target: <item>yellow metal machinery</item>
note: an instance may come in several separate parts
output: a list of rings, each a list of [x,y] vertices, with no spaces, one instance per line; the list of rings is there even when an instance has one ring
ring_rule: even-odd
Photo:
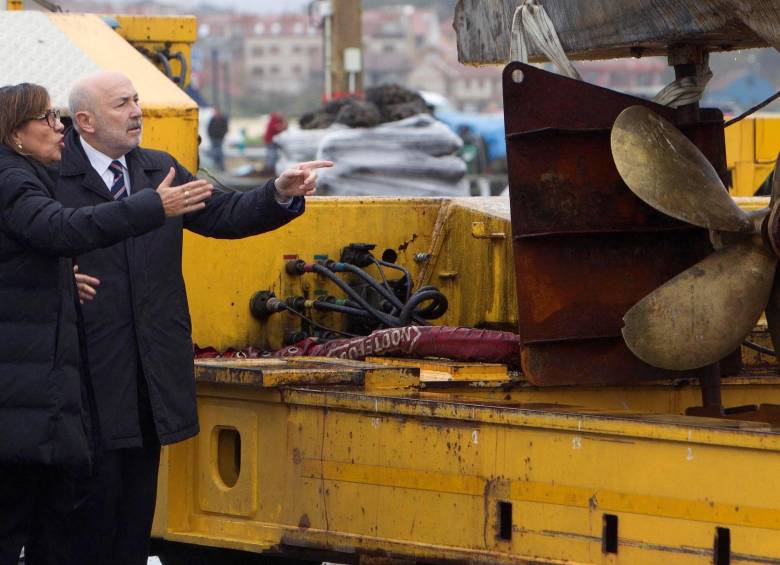
[[[725,130],[728,167],[732,177],[732,194],[736,196],[752,196],[774,168],[776,158],[780,148],[780,115],[767,114],[763,115],[759,114],[736,123]]]
[[[630,387],[536,387],[503,365],[424,360],[376,358],[364,362],[319,358],[208,359],[196,362],[201,435],[165,450],[154,535],[172,544],[159,545],[165,565],[187,561],[186,549],[207,548],[198,562],[229,563],[221,548],[244,551],[241,563],[260,553],[281,555],[289,562],[310,562],[325,557],[348,563],[615,563],[631,564],[780,563],[780,437],[775,430],[780,393],[773,359],[746,351],[747,369],[722,383],[725,406],[764,405],[755,422],[685,416],[686,409],[701,403],[697,384],[685,380],[646,383]],[[183,258],[195,341],[200,347],[276,349],[301,326],[299,319],[282,312],[260,321],[250,316],[249,301],[257,290],[273,291],[278,297],[337,295],[339,289],[319,275],[293,276],[284,271],[286,261],[338,258],[343,247],[356,242],[374,243],[377,257],[389,249],[409,271],[416,287],[433,284],[449,297],[449,311],[436,323],[511,330],[518,322],[508,203],[500,198],[453,199],[314,198],[308,200],[306,215],[275,232],[241,241],[215,241],[187,233]],[[125,41],[143,45],[148,52],[185,52],[194,35],[193,19],[119,18],[117,32],[96,16],[36,15],[47,19],[99,67],[122,69],[136,83],[144,105],[146,146],[168,150],[192,170],[197,164],[197,107]],[[324,325],[340,327],[338,314],[307,313]],[[735,156],[735,180],[748,157]],[[744,207],[763,207],[766,200],[746,199]],[[758,330],[753,341],[767,340]]]
[[[534,387],[502,366],[372,358],[369,362],[301,358],[287,359],[202,360],[197,365],[201,435],[168,450],[167,489],[157,523],[165,540],[306,558],[337,553],[333,560],[374,563],[377,557],[403,562],[539,563],[713,563],[729,563],[780,563],[780,505],[771,486],[780,461],[780,440],[770,424],[684,416],[686,408],[700,404],[699,390],[693,382],[652,383],[631,387]],[[283,271],[285,258],[337,257],[344,244],[366,240],[396,252],[418,282],[440,284],[452,301],[445,323],[499,327],[515,322],[508,212],[500,199],[415,200],[313,198],[303,217],[277,232],[244,241],[217,242],[190,236],[186,241],[185,266],[195,339],[200,346],[241,348],[249,342],[268,349],[279,347],[285,325],[296,323],[284,313],[261,323],[248,315],[247,301],[256,290],[271,289],[281,294],[331,289],[325,279],[292,277]],[[749,371],[723,382],[725,406],[780,402],[780,388],[767,359],[755,354]],[[765,206],[765,199],[746,199],[746,208]]]
[[[192,99],[158,70],[152,62],[140,54],[128,40],[146,48],[148,52],[168,46],[171,52],[181,52],[189,56],[189,46],[195,39],[195,22],[193,17],[163,18],[118,17],[105,19],[92,14],[48,13],[10,10],[0,13],[0,22],[4,31],[0,41],[9,53],[19,53],[18,57],[6,59],[0,67],[0,81],[7,83],[29,81],[41,84],[49,90],[54,103],[65,109],[70,86],[83,74],[100,69],[117,69],[129,76],[139,93],[144,115],[144,146],[168,151],[191,170],[197,170],[198,134],[198,106]],[[68,72],[63,72],[61,57],[67,57],[69,61]],[[178,61],[168,63],[178,73]]]

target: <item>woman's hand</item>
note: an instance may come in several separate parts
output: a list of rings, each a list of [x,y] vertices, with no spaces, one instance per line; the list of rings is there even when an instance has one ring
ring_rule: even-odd
[[[99,279],[88,275],[79,273],[78,265],[74,265],[73,269],[74,273],[79,300],[82,305],[86,301],[92,301],[96,294],[96,288],[100,283]]]
[[[205,208],[205,199],[211,197],[213,186],[204,180],[195,180],[179,186],[174,187],[170,186],[175,176],[175,170],[172,166],[165,178],[156,189],[162,201],[166,217],[174,217]]]

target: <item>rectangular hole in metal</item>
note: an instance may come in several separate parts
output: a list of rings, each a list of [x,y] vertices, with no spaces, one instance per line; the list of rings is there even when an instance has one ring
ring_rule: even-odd
[[[730,565],[730,558],[731,554],[730,543],[730,529],[718,527],[716,531],[714,547],[714,565]]]
[[[512,503],[500,501],[498,504],[499,530],[499,539],[504,540],[511,540],[512,536]]]
[[[602,552],[605,554],[618,554],[618,516],[604,513],[603,518],[602,543]]]

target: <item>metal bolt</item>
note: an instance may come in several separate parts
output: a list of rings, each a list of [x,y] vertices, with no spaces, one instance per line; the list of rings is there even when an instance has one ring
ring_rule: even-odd
[[[432,255],[431,253],[421,252],[414,254],[414,261],[418,263],[421,263],[429,261],[431,259]]]

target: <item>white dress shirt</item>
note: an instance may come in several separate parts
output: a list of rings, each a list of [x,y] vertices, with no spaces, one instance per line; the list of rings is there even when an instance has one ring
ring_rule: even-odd
[[[109,167],[114,160],[119,161],[122,165],[126,190],[129,197],[131,193],[131,185],[125,156],[124,155],[117,159],[113,159],[93,147],[80,136],[79,140],[91,165],[102,179],[110,192],[114,181],[114,174]],[[292,197],[285,198],[275,191],[275,198],[278,203],[285,208],[289,208],[293,201]]]
[[[114,160],[119,161],[122,165],[126,190],[128,197],[131,193],[131,185],[125,155],[115,160],[94,148],[81,137],[78,138],[91,165],[102,179],[110,192],[112,186],[114,181],[114,174],[109,167]]]

